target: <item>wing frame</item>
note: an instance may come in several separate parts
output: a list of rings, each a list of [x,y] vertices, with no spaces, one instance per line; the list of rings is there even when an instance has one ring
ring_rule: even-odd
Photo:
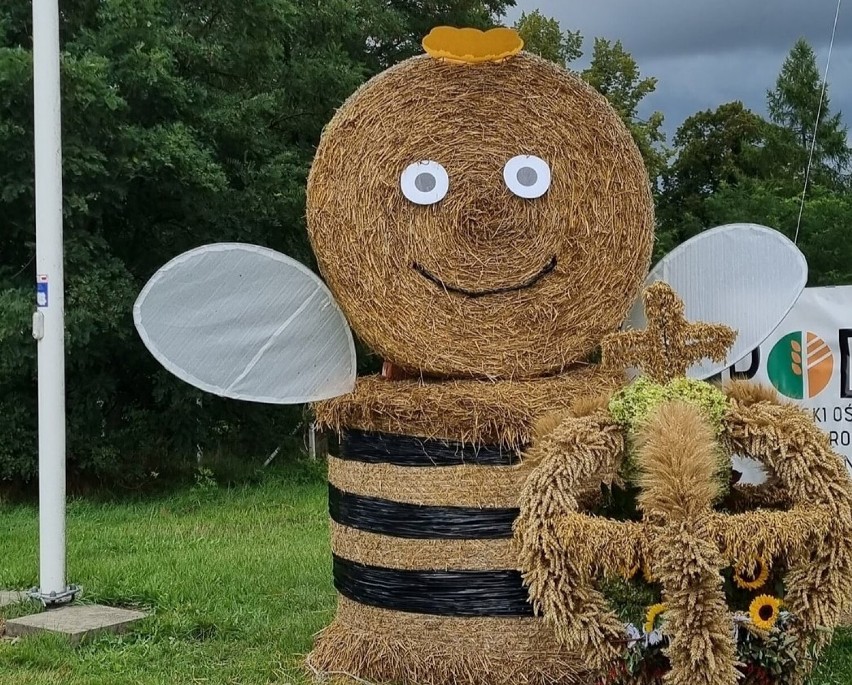
[[[353,335],[342,310],[328,287],[317,274],[300,262],[272,249],[252,244],[236,242],[218,242],[193,248],[176,256],[158,269],[145,284],[133,305],[133,315],[134,325],[143,343],[155,359],[174,376],[194,387],[218,396],[236,400],[278,405],[294,405],[317,402],[348,394],[354,389],[357,375],[357,358]],[[329,387],[326,391],[309,394],[295,394],[278,397],[251,395],[244,392],[232,391],[209,382],[176,364],[164,353],[145,327],[143,310],[144,304],[151,292],[169,272],[177,269],[203,254],[240,251],[259,255],[290,268],[294,268],[313,283],[316,289],[290,318],[295,317],[318,293],[332,309],[345,331],[349,361],[345,383],[338,387]],[[262,350],[257,353],[256,358],[261,354]]]

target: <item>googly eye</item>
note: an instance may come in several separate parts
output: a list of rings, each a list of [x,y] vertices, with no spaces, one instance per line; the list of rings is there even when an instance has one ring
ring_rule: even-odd
[[[425,160],[410,165],[403,171],[400,182],[402,191],[405,197],[412,202],[419,205],[429,205],[439,202],[447,195],[449,188],[449,178],[447,172],[439,162]]]
[[[551,173],[549,165],[539,157],[528,155],[519,155],[509,160],[505,165],[503,174],[506,185],[517,196],[527,199],[535,199],[545,194],[551,185]]]

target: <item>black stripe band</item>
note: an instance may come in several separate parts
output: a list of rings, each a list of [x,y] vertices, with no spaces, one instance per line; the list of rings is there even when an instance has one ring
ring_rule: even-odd
[[[333,556],[333,576],[336,589],[344,596],[359,603],[390,610],[434,615],[470,617],[495,616],[533,616],[533,611],[519,571],[507,570],[485,571],[423,571],[399,570],[368,566]]]
[[[509,466],[520,462],[519,452],[505,447],[489,445],[479,446],[456,442],[421,438],[411,436],[352,430],[343,433],[339,457],[343,459],[369,463],[416,467],[431,467],[454,466],[466,464],[489,466]]]
[[[403,503],[344,492],[329,483],[329,510],[331,518],[337,523],[368,532],[412,539],[500,539],[513,537],[512,525],[519,513],[518,509],[425,506]]]

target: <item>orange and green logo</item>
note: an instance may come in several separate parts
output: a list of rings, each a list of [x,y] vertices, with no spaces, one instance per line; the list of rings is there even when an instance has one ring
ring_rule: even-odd
[[[788,334],[779,340],[771,350],[767,364],[767,373],[774,387],[782,394],[793,399],[815,398],[829,385],[834,369],[834,359],[830,349],[823,339],[811,332],[796,331]]]

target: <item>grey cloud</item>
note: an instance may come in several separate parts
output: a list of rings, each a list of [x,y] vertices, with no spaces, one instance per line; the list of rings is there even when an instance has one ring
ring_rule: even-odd
[[[621,39],[627,49],[640,58],[691,54],[714,54],[720,51],[763,48],[786,50],[800,37],[805,37],[815,46],[828,45],[837,3],[831,0],[594,0],[586,2],[551,0],[519,0],[510,17],[538,8],[547,15],[557,17],[565,28],[578,29],[588,38],[598,36]],[[852,44],[852,17],[847,8],[846,17],[842,11],[836,39],[837,45]]]
[[[670,136],[685,118],[698,111],[715,108],[724,103],[738,100],[754,111],[765,114],[766,91],[774,82],[780,66],[776,55],[762,51],[725,53],[711,56],[702,55],[681,57],[677,59],[657,59],[639,63],[643,73],[658,76],[657,90],[644,101],[642,110],[644,115],[654,110],[662,111],[666,116],[666,129]]]
[[[587,2],[551,0],[518,0],[517,6],[508,17],[511,22],[523,11],[539,9],[546,15],[557,18],[565,29],[580,30],[586,39],[585,48],[590,53],[593,37],[620,39],[637,60],[643,74],[658,77],[657,91],[643,102],[643,113],[658,110],[666,115],[666,130],[670,137],[685,118],[698,111],[712,108],[737,99],[756,112],[765,113],[766,90],[773,86],[785,57],[797,38],[804,37],[816,48],[821,71],[824,67],[836,6],[834,0],[593,0]],[[852,109],[852,92],[847,86],[852,80],[852,6],[842,7],[829,77],[832,112],[844,111],[846,121]],[[578,66],[583,67],[588,59],[588,53]]]

